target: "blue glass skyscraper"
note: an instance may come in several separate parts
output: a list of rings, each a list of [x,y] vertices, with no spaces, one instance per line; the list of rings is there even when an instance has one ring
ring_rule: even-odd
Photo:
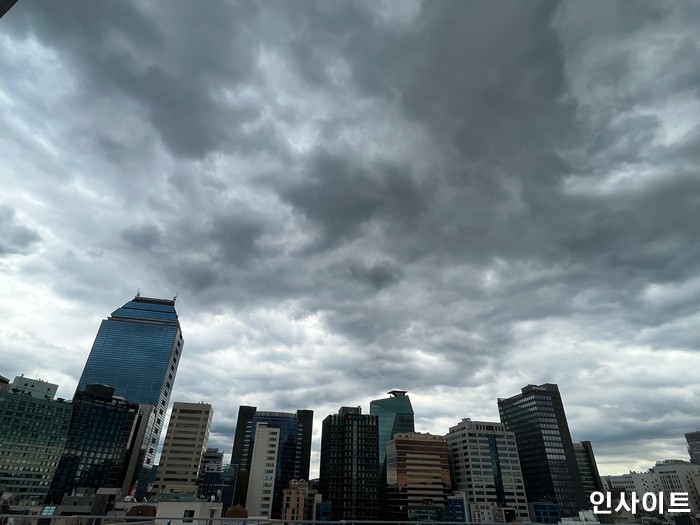
[[[113,312],[109,318],[102,321],[78,385],[77,392],[83,391],[88,384],[104,384],[114,388],[114,395],[122,397],[129,401],[152,406],[153,410],[143,444],[143,465],[147,470],[152,467],[155,455],[184,343],[175,307],[175,300],[170,300],[142,297],[138,293],[135,298]],[[145,488],[141,486],[137,492],[142,494]]]

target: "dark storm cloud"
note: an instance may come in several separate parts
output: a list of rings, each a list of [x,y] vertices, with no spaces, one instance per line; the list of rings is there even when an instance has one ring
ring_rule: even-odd
[[[15,210],[8,205],[0,205],[0,256],[14,254],[25,254],[31,251],[33,246],[41,240],[40,236],[37,232],[30,228],[21,224],[17,219]]]
[[[691,424],[698,396],[688,371],[696,363],[700,278],[698,227],[700,129],[692,118],[700,108],[697,26],[700,13],[695,3],[538,2],[500,4],[481,0],[464,2],[171,3],[166,7],[136,3],[20,3],[1,21],[0,144],[11,181],[8,202],[41,229],[43,257],[35,256],[39,234],[3,207],[1,247],[28,256],[6,268],[28,297],[37,283],[57,296],[57,313],[69,302],[94,317],[72,326],[82,342],[57,330],[53,338],[71,358],[65,375],[77,377],[98,321],[138,288],[168,297],[180,290],[178,306],[187,342],[175,397],[215,402],[215,443],[227,451],[238,404],[285,410],[314,408],[318,421],[342,404],[364,404],[392,388],[408,387],[420,410],[421,431],[444,432],[463,417],[497,418],[496,397],[516,394],[525,383],[560,381],[576,438],[593,440],[597,452],[616,466],[621,449],[652,442],[665,452],[679,447],[673,436]],[[646,444],[626,459],[631,467],[660,458]],[[18,339],[32,331],[16,316]]]

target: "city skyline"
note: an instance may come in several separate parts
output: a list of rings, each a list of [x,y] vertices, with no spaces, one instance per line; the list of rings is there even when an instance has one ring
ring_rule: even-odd
[[[687,458],[684,434],[700,427],[697,334],[700,306],[700,252],[697,248],[698,154],[700,147],[697,40],[700,6],[693,2],[485,2],[301,2],[296,9],[265,3],[112,3],[98,10],[92,2],[18,2],[0,20],[0,280],[0,375],[38,377],[59,385],[58,397],[72,398],[101,321],[140,290],[144,296],[174,298],[186,343],[170,402],[210,402],[216,411],[209,443],[229,455],[239,405],[286,411],[314,409],[312,472],[318,470],[321,421],[340,406],[368,406],[394,388],[408,390],[414,410],[416,431],[443,434],[464,418],[498,422],[497,398],[511,396],[527,384],[558,383],[574,441],[592,441],[601,476],[645,469],[662,459]]]

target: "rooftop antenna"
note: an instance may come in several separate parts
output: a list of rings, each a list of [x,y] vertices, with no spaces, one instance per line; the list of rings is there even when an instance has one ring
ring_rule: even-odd
[[[140,297],[140,288],[138,288],[137,291],[136,296],[137,298]]]
[[[176,301],[179,294],[179,290],[173,298],[173,302],[177,302]]]

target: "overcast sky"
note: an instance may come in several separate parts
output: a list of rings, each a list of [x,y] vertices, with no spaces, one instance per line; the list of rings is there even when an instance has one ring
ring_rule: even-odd
[[[574,440],[592,440],[602,474],[619,474],[669,458],[687,459],[683,434],[700,426],[700,39],[700,2],[380,1],[138,2],[20,0],[0,21],[0,373],[11,378],[22,373],[60,384],[59,395],[71,398],[101,320],[136,294],[176,299],[186,345],[171,400],[211,402],[216,412],[210,444],[229,453],[239,404],[267,410],[315,410],[313,473],[317,473],[321,420],[342,405],[361,406],[395,388],[409,390],[419,431],[443,434],[463,418],[498,420],[497,398],[515,396],[526,383],[559,383]]]

